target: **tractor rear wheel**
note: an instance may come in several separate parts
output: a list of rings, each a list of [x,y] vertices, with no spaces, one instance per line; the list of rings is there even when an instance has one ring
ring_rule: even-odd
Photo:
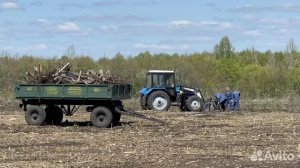
[[[203,103],[202,99],[199,97],[195,95],[190,97],[189,97],[186,102],[187,104],[187,108],[188,106],[189,111],[200,111],[202,109]]]
[[[148,99],[148,103],[149,107],[151,110],[160,111],[168,110],[169,109],[171,104],[169,95],[166,92],[162,91],[156,91],[152,93],[151,93]]]

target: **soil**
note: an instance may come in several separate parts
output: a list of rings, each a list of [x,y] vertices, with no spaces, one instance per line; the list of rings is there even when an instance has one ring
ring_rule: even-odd
[[[274,112],[265,113],[261,112],[211,112],[199,113],[191,112],[187,113],[179,112],[162,112],[144,111],[139,113],[165,121],[165,125],[132,117],[122,116],[120,125],[104,129],[91,126],[88,112],[78,112],[73,117],[65,117],[61,126],[30,126],[26,124],[23,111],[16,111],[2,110],[0,114],[0,167],[73,167],[174,167],[204,167],[208,168],[225,167],[299,167],[300,161],[300,113]]]

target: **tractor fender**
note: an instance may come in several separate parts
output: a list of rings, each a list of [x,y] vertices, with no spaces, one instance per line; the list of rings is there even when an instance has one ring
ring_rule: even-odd
[[[148,88],[143,88],[140,92],[142,96],[146,96],[145,95],[147,96],[151,94],[152,92],[157,91],[163,91],[167,92],[168,91],[164,88],[154,88],[146,89]]]

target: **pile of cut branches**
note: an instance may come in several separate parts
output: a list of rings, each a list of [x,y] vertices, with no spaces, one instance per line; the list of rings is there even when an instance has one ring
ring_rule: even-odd
[[[48,69],[46,70],[48,71],[43,71],[41,65],[38,65],[38,67],[34,67],[34,72],[26,72],[26,79],[25,83],[30,84],[46,83],[63,84],[111,84],[122,83],[125,81],[120,77],[116,77],[111,75],[110,71],[103,72],[102,70],[97,71],[91,70],[86,71],[88,72],[82,72],[80,69],[80,72],[72,72],[70,69],[72,64],[68,63],[63,66],[59,68],[56,68],[52,67]]]

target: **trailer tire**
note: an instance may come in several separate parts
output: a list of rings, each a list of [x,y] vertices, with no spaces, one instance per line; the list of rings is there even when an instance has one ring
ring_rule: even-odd
[[[113,119],[113,115],[111,111],[108,108],[99,106],[93,109],[90,115],[90,119],[92,124],[97,127],[105,128],[110,126],[112,123]]]
[[[146,100],[147,96],[146,95],[142,95],[144,96],[141,96],[140,101],[140,105],[141,103],[142,110],[148,110],[147,103],[147,98]]]
[[[57,125],[61,124],[61,123],[63,119],[63,113],[61,109],[57,106],[50,105],[45,108],[46,113],[46,117],[45,122],[47,125]]]
[[[191,111],[200,111],[202,109],[203,103],[202,99],[199,97],[195,95],[190,97],[189,97],[186,102],[187,104],[188,110]]]
[[[169,95],[166,92],[162,91],[156,91],[152,93],[151,93],[148,99],[148,104],[151,110],[162,111],[167,110],[169,109],[171,104]]]
[[[43,124],[46,118],[46,113],[44,109],[42,107],[38,106],[32,106],[28,108],[25,113],[25,118],[26,122],[30,125],[33,125],[38,126]]]

